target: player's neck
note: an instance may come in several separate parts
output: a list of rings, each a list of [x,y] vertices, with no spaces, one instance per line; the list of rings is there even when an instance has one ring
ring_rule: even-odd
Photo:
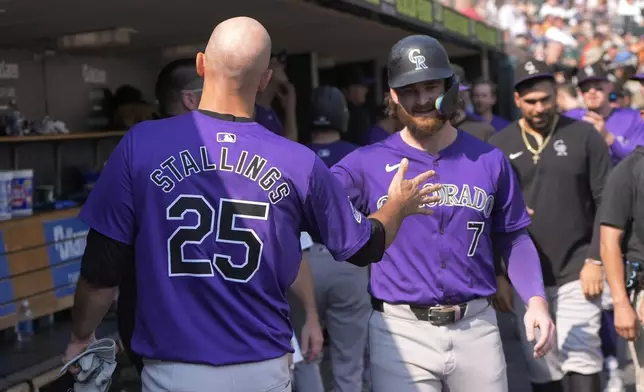
[[[340,140],[341,138],[339,132],[335,131],[323,131],[319,132],[313,132],[311,136],[311,144],[329,144]]]
[[[446,122],[441,129],[432,135],[419,139],[414,136],[406,126],[401,132],[401,136],[404,142],[414,148],[433,154],[435,154],[452,144],[456,139],[459,131],[451,125],[450,122]]]
[[[490,123],[493,119],[493,114],[491,109],[488,110],[484,112],[480,113],[479,112],[479,116],[484,119],[487,123]]]
[[[232,93],[224,86],[219,86],[219,88],[210,88],[204,85],[202,97],[199,106],[199,110],[205,110],[223,114],[228,114],[236,117],[253,118],[254,114],[255,99],[254,94],[245,94],[246,96],[240,95],[238,92]]]

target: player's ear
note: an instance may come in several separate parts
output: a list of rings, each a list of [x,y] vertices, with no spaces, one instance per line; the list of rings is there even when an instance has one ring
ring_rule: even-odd
[[[390,88],[390,95],[391,99],[397,104],[401,104],[399,102],[399,99],[396,92],[393,88]]]
[[[258,92],[263,92],[269,83],[271,79],[273,71],[270,68],[263,72],[258,89]]]
[[[204,77],[205,71],[205,57],[204,53],[200,52],[199,52],[196,57],[196,68],[197,72],[200,77]]]

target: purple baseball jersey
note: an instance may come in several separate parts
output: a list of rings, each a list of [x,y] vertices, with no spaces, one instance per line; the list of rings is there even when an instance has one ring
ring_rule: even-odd
[[[195,111],[178,117],[138,124],[125,135],[111,156],[80,215],[95,230],[118,241],[134,246],[138,294],[132,348],[143,357],[158,360],[221,365],[255,362],[279,357],[290,351],[292,334],[286,292],[296,277],[301,259],[300,232],[305,231],[321,239],[337,260],[345,260],[361,248],[370,238],[370,221],[354,209],[341,185],[322,161],[306,147],[276,135],[251,120],[202,111]]]
[[[322,144],[310,144],[309,148],[314,151],[319,158],[329,167],[334,165],[347,155],[357,149],[359,147],[354,144],[340,140],[335,142]]]
[[[269,130],[278,135],[283,135],[284,133],[283,125],[275,112],[272,108],[264,108],[263,106],[256,104],[255,107],[255,121]]]
[[[609,116],[605,119],[605,127],[607,131],[615,135],[615,140],[609,150],[613,164],[616,164],[627,156],[639,145],[644,145],[644,123],[641,118],[639,111],[627,108],[619,108],[613,110]],[[586,115],[588,109],[574,109],[564,113],[565,116],[580,120]]]
[[[436,211],[432,216],[416,215],[405,219],[394,242],[386,251],[382,261],[371,266],[370,293],[377,298],[390,303],[403,303],[419,305],[454,304],[495,294],[496,282],[493,260],[492,233],[497,232],[511,232],[527,227],[530,223],[517,179],[502,151],[460,130],[455,142],[434,156],[405,144],[399,132],[383,142],[360,148],[334,166],[331,170],[347,189],[356,208],[364,213],[376,211],[387,201],[388,188],[402,158],[409,158],[408,179],[432,168],[438,173],[428,181],[443,184],[439,194],[442,200],[427,207]]]

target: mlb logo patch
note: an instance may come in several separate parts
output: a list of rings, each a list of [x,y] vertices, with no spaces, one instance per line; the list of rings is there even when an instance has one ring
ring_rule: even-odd
[[[235,143],[236,141],[236,135],[228,133],[224,133],[220,132],[221,133],[217,133],[217,142],[222,143]]]

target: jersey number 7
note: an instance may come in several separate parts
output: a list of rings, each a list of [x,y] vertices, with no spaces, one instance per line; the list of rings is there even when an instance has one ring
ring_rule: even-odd
[[[197,214],[197,224],[193,226],[179,226],[167,240],[169,277],[183,276],[204,277],[213,277],[215,269],[225,280],[243,283],[248,282],[254,275],[260,267],[264,243],[253,229],[235,227],[238,218],[267,220],[269,211],[269,203],[220,198],[216,232],[214,240],[220,244],[241,245],[246,247],[245,261],[232,264],[231,256],[224,254],[215,254],[213,260],[203,259],[185,259],[183,249],[186,244],[200,245],[215,231],[215,218],[217,214],[214,208],[202,195],[181,195],[166,209],[166,219],[171,220],[183,220],[187,213]]]
[[[485,222],[473,222],[469,221],[471,222],[467,222],[467,229],[473,231],[474,231],[473,236],[468,252],[467,256],[470,257],[474,256],[476,252],[480,238],[483,232],[485,226]]]

